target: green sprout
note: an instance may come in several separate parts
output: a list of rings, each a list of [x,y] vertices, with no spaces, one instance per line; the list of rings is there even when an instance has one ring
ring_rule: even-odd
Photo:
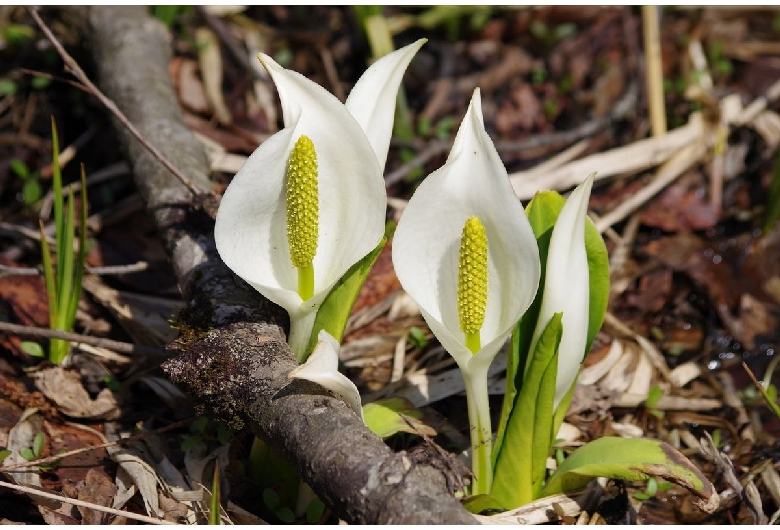
[[[634,494],[634,498],[638,500],[647,500],[655,496],[657,492],[661,491],[665,491],[671,488],[674,484],[667,482],[663,482],[659,483],[655,477],[652,477],[647,480],[645,492],[638,492]]]
[[[53,181],[54,202],[56,261],[55,267],[43,227],[40,223],[41,247],[45,282],[49,303],[50,329],[71,332],[74,327],[77,307],[80,296],[86,250],[86,228],[87,212],[86,177],[83,167],[81,172],[80,213],[78,244],[78,251],[74,253],[75,229],[75,202],[72,188],[68,193],[68,208],[65,212],[61,172],[59,162],[59,145],[55,122],[52,119]],[[50,342],[49,359],[52,363],[59,364],[67,357],[70,345],[68,341],[51,338]]]

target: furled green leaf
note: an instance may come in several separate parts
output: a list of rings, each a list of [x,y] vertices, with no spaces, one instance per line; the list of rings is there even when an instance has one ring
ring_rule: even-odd
[[[604,437],[593,441],[575,451],[569,456],[548,481],[542,493],[546,496],[573,491],[584,487],[592,478],[601,477],[631,481],[646,480],[652,477],[657,477],[684,487],[700,498],[697,504],[710,513],[719,504],[719,498],[711,483],[684,455],[666,443],[658,440],[631,438]]]
[[[372,432],[384,439],[400,432],[405,432],[413,434],[424,434],[428,436],[436,436],[436,431],[421,421],[422,414],[408,400],[398,397],[394,397],[367,404],[363,407],[364,421]]]
[[[586,221],[585,234],[585,241],[590,280],[589,290],[590,296],[588,336],[586,344],[588,349],[603,323],[607,306],[609,294],[609,257],[601,234],[589,217]],[[527,206],[526,211],[531,225],[540,247],[540,254],[543,270],[546,265],[546,260],[550,237],[552,229],[565,202],[565,198],[555,191],[550,190],[538,193]],[[540,284],[539,293],[543,292],[543,286]]]
[[[545,279],[542,275],[535,299],[517,326],[513,334],[512,343],[508,356],[505,397],[498,426],[496,442],[496,453],[500,451],[508,419],[515,401],[514,397],[521,388],[528,359],[528,352],[540,310]],[[603,239],[592,221],[588,217],[585,227],[585,242],[589,272],[589,285],[590,297],[588,334],[583,359],[602,325],[606,312],[609,294],[609,258]],[[526,213],[537,241],[542,270],[546,270],[548,250],[553,228],[566,199],[555,191],[545,191],[536,194],[526,207]],[[571,399],[571,393],[562,400],[553,423],[553,431],[557,431],[562,421]]]
[[[521,506],[535,499],[544,477],[544,465],[550,449],[552,433],[553,402],[554,398],[559,344],[562,333],[562,313],[556,313],[547,325],[536,345],[527,374],[528,378],[524,381],[508,419],[502,445],[496,448],[493,485],[490,494],[501,504],[510,509]]]
[[[306,356],[308,356],[317,344],[319,331],[324,329],[340,343],[353,306],[356,301],[361,288],[387,240],[384,237],[376,248],[350,268],[346,273],[336,284],[324,300],[318,311],[307,348]]]

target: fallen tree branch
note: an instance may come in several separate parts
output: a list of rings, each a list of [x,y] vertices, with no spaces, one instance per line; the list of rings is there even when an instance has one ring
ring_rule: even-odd
[[[378,437],[374,436],[342,402],[323,393],[319,387],[286,379],[295,362],[281,332],[287,324],[286,314],[259,295],[224,266],[216,252],[213,237],[213,221],[193,199],[192,194],[142,146],[136,138],[117,123],[119,138],[141,193],[169,253],[194,325],[211,331],[201,340],[187,347],[180,356],[163,366],[175,382],[194,394],[212,413],[234,425],[245,422],[254,433],[290,460],[319,496],[333,507],[340,516],[351,523],[457,524],[476,523],[447,489],[447,481],[442,472],[429,465],[417,464],[403,453],[393,453]],[[185,126],[168,77],[169,43],[165,29],[140,7],[92,7],[89,12],[88,31],[102,90],[120,108],[146,141],[156,147],[191,179],[199,189],[208,189],[206,158],[199,143]]]

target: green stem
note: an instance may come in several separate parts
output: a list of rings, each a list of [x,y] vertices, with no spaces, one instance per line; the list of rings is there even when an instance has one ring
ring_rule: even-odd
[[[474,355],[481,349],[481,339],[480,332],[479,330],[473,333],[465,333],[465,344]]]
[[[465,384],[471,440],[472,460],[472,469],[474,476],[471,493],[472,495],[489,494],[493,480],[492,457],[492,437],[488,395],[487,376],[487,367],[481,367],[469,374],[461,368]]]
[[[298,292],[304,302],[313,296],[314,290],[314,273],[313,262],[310,262],[308,265],[297,268],[298,272]]]

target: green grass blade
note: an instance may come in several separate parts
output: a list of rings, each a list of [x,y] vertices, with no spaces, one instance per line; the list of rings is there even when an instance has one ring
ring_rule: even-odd
[[[77,309],[82,289],[82,280],[85,272],[86,240],[88,207],[86,189],[86,175],[83,165],[81,171],[80,214],[78,246],[78,251],[73,268],[74,270],[73,286],[71,295],[67,309],[67,319],[68,331],[72,331],[74,327]]]
[[[52,329],[57,321],[58,307],[56,279],[54,275],[50,248],[49,248],[44,230],[43,222],[39,220],[41,240],[41,250],[43,267],[44,279],[49,305],[50,326]]]
[[[220,502],[219,467],[218,463],[215,462],[212,485],[209,519],[209,525],[221,525],[220,508]]]
[[[75,237],[75,222],[74,199],[72,190],[70,190],[68,200],[68,210],[66,214],[66,224],[63,239],[63,241],[58,241],[59,250],[62,255],[62,259],[57,261],[61,266],[56,272],[58,279],[58,285],[59,289],[58,298],[58,303],[60,310],[58,316],[57,328],[68,332],[68,312],[73,294],[74,264],[75,259],[73,245]]]
[[[64,198],[62,188],[62,178],[59,160],[59,141],[55,121],[52,116],[52,152],[53,156],[52,165],[52,190],[54,198],[53,203],[54,218],[56,230],[57,252],[57,266],[58,274],[63,265],[60,244],[61,246],[64,238],[65,225],[64,218]]]

